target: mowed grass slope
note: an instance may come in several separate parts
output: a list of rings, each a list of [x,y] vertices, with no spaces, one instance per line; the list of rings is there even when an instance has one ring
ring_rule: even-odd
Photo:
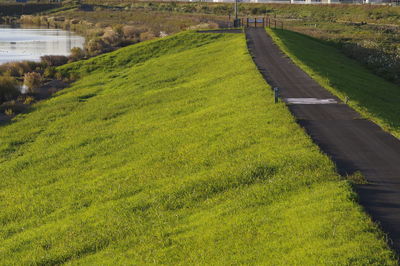
[[[396,264],[392,253],[387,247],[384,237],[356,203],[350,184],[335,173],[333,163],[322,154],[295,122],[284,104],[273,104],[273,96],[248,55],[244,35],[198,34],[189,32],[176,35],[165,39],[143,43],[64,67],[64,73],[81,71],[82,78],[71,87],[62,91],[54,98],[37,104],[31,113],[18,116],[12,124],[0,128],[0,224],[0,264],[122,264],[303,264]]]
[[[284,30],[274,30],[268,29],[268,31],[276,43],[296,64],[323,86],[339,97],[344,100],[346,96],[349,98],[349,105],[362,114],[363,116],[372,120],[400,139],[400,87],[377,76],[355,61],[350,59],[340,52],[340,50],[317,39],[295,32]]]

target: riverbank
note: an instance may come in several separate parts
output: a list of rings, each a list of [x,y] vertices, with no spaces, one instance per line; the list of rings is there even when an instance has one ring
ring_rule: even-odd
[[[52,94],[60,89],[65,87],[64,83],[75,80],[75,77],[63,77],[56,71],[56,67],[71,62],[83,59],[85,56],[83,49],[84,38],[68,32],[56,29],[38,28],[21,28],[14,26],[0,26],[0,62],[7,62],[0,65],[0,111],[1,115],[0,120],[6,122],[13,118],[14,116],[27,111],[29,105],[40,100],[49,98]]]
[[[77,47],[83,50],[85,42],[85,38],[72,32],[59,29],[50,28],[30,25],[23,25],[15,24],[13,25],[0,25],[0,64],[17,61],[32,61],[39,62],[42,56],[69,56],[71,53],[71,49]]]
[[[87,40],[86,51],[91,56],[110,51],[132,44],[174,34],[186,29],[210,29],[223,28],[231,26],[231,22],[229,17],[212,14],[204,14],[155,11],[153,10],[146,10],[139,8],[129,9],[113,6],[89,4],[84,3],[77,5],[69,5],[68,8],[51,10],[41,15],[32,16],[30,15],[21,16],[20,22],[26,24],[43,25],[50,27],[70,30],[78,33],[84,36]]]
[[[22,94],[12,100],[0,103],[0,127],[7,124],[12,121],[15,116],[23,114],[31,111],[31,106],[36,103],[43,100],[47,99],[53,96],[53,94],[69,86],[69,84],[63,81],[57,80],[52,80],[48,79],[42,83],[45,83],[38,88],[36,88],[34,92]]]

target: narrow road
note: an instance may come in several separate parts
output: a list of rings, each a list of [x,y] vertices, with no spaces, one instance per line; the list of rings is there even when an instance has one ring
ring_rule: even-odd
[[[400,254],[400,140],[385,132],[375,124],[360,117],[360,115],[318,84],[281,52],[263,28],[249,28],[246,32],[248,47],[258,68],[265,79],[271,86],[280,88],[282,99],[287,102],[288,107],[299,123],[303,127],[313,140],[336,164],[339,173],[344,176],[352,174],[358,170],[367,178],[368,184],[356,185],[356,190],[359,196],[359,202],[389,236],[392,247]]]

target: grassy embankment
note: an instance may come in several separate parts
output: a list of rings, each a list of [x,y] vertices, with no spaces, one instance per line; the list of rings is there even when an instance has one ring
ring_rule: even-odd
[[[323,42],[308,36],[289,31],[273,30],[268,29],[268,31],[281,49],[299,66],[319,83],[344,100],[346,96],[350,98],[349,105],[358,111],[365,117],[374,121],[397,137],[400,137],[400,87],[381,78],[380,78],[364,68],[357,62],[346,57],[338,49]]]
[[[0,200],[0,264],[54,264],[66,262],[90,264],[144,264],[211,264],[329,264],[333,265],[349,263],[391,265],[396,263],[380,232],[356,203],[350,184],[335,173],[333,163],[324,156],[294,121],[284,104],[273,104],[273,96],[248,55],[244,36],[183,33],[163,39],[134,45],[84,61],[64,66],[61,71],[78,73],[83,77],[71,87],[60,92],[54,98],[37,104],[32,112],[16,117],[14,123],[0,128]]]

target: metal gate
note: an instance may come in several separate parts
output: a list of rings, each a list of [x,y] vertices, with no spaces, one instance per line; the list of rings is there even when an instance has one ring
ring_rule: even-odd
[[[279,21],[276,19],[268,16],[259,18],[261,17],[252,18],[248,17],[244,19],[242,19],[242,26],[247,27],[262,27],[279,28],[283,29],[283,21]]]

